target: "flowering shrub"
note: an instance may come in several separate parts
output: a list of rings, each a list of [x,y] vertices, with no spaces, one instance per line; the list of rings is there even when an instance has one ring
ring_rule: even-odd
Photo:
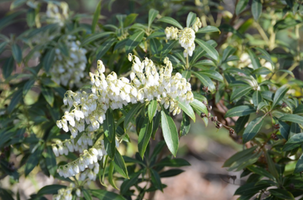
[[[294,1],[278,1],[240,0],[235,3],[233,13],[223,10],[221,4],[207,1],[193,3],[184,1],[176,2],[156,1],[152,4],[144,1],[137,11],[142,17],[137,19],[138,14],[116,15],[117,23],[111,24],[100,17],[101,1],[96,7],[93,17],[84,20],[85,15],[72,14],[67,3],[52,1],[15,1],[11,2],[11,10],[0,21],[0,30],[26,16],[27,29],[22,34],[9,37],[5,34],[0,34],[0,49],[2,65],[0,120],[1,178],[9,176],[13,185],[21,175],[28,176],[38,170],[56,179],[56,184],[43,186],[28,199],[45,199],[45,195],[51,194],[54,200],[67,199],[152,199],[155,192],[166,187],[160,180],[164,177],[171,177],[180,174],[182,170],[165,168],[188,166],[188,161],[176,157],[180,139],[189,133],[191,123],[196,121],[196,117],[201,117],[207,126],[210,120],[218,129],[223,128],[236,143],[243,144],[243,150],[226,159],[223,167],[231,171],[242,171],[241,177],[248,177],[235,193],[241,199],[290,199],[301,198],[303,179],[299,176],[303,169],[302,142],[303,111],[300,73],[298,69],[303,63],[300,39],[303,3]],[[20,198],[8,189],[1,186],[0,195],[2,199]],[[124,151],[135,143],[135,154],[131,156]],[[150,144],[151,139],[157,141],[155,146]],[[114,191],[107,191],[110,184]],[[181,26],[185,20],[186,27]],[[174,17],[168,16],[170,12]]]

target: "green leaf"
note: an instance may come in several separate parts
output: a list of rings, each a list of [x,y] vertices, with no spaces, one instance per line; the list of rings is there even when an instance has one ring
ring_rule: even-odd
[[[35,23],[36,13],[35,9],[31,8],[29,9],[28,10],[26,16],[27,25],[32,28],[34,25],[35,27]]]
[[[129,53],[139,45],[142,40],[145,33],[144,31],[139,31],[137,32],[136,32],[132,35],[130,36],[126,42],[126,46],[125,47],[126,53]]]
[[[275,164],[272,159],[268,153],[268,151],[265,151],[267,152],[263,152],[265,153],[265,157],[268,165],[268,169],[271,174],[277,179],[275,180],[279,180],[279,175],[277,170],[275,166]]]
[[[158,142],[156,146],[157,147],[155,147],[150,159],[151,160],[155,159],[160,152],[161,152],[165,145],[165,143],[162,139],[162,141]]]
[[[295,199],[293,195],[291,195],[293,194],[285,190],[281,189],[269,189],[268,191],[274,196],[280,199],[287,200],[293,200]]]
[[[252,153],[256,150],[257,146],[254,146],[250,148],[236,153],[228,159],[225,162],[222,167],[229,167],[235,162],[240,159],[244,157],[247,157],[249,155],[254,154]]]
[[[299,104],[301,105],[298,105],[295,109],[293,113],[294,114],[302,115],[303,113],[303,104]]]
[[[251,8],[252,14],[255,20],[259,20],[258,19],[260,16],[262,12],[262,4],[260,0],[252,0],[252,3]]]
[[[250,86],[244,86],[242,87],[236,88],[232,93],[230,99],[232,101],[244,96],[252,90],[252,87]]]
[[[178,175],[182,173],[183,172],[185,171],[181,169],[169,169],[171,170],[164,171],[159,174],[160,177],[162,178],[173,177]]]
[[[159,12],[160,11],[158,11],[154,9],[150,9],[149,11],[148,20],[148,27],[150,27],[152,23],[155,19],[157,16]]]
[[[128,126],[129,122],[131,122],[131,121],[137,113],[138,112],[141,107],[142,109],[143,104],[139,103],[135,105],[128,111],[128,112],[125,117],[124,124],[124,128],[125,130]]]
[[[197,43],[201,48],[205,50],[210,57],[216,61],[217,61],[219,56],[217,51],[214,47],[207,43],[202,40],[198,39],[195,39],[195,43],[196,41]]]
[[[178,29],[183,29],[182,25],[177,21],[174,19],[170,17],[163,17],[159,19],[158,22],[162,22],[170,24],[175,26],[176,27],[180,28]]]
[[[208,63],[214,62],[211,60],[201,60],[196,63],[197,60],[201,59],[201,57],[206,55],[206,51],[201,48],[202,47],[197,47],[194,52],[192,57],[190,59],[190,66],[192,65],[198,67],[202,65],[204,68],[204,65],[208,65]],[[182,57],[184,58],[183,54]],[[211,65],[210,63],[209,65]]]
[[[273,67],[274,65],[274,64],[269,53],[265,50],[259,47],[254,48],[261,53],[263,54],[263,57],[264,59],[272,64]]]
[[[153,128],[153,124],[151,120],[151,122],[146,118],[145,117],[144,123],[140,130],[139,134],[138,143],[138,150],[142,159],[143,159],[144,155],[145,152],[150,140],[152,133]]]
[[[235,129],[234,129],[237,134],[239,134],[244,128],[249,119],[250,115],[246,115],[248,116],[243,116],[238,118],[238,120],[237,120],[235,125]]]
[[[21,100],[22,98],[22,94],[21,90],[19,90],[15,92],[11,99],[11,101],[7,109],[8,113],[11,113],[16,106]]]
[[[178,105],[182,110],[184,112],[195,122],[196,118],[195,119],[195,114],[191,106],[190,105],[190,104],[182,102],[178,100]]]
[[[184,112],[182,115],[182,118],[180,130],[180,137],[187,135],[190,129],[190,119]]]
[[[206,33],[217,32],[221,33],[219,29],[217,27],[213,26],[208,26],[204,27],[198,30],[196,33]]]
[[[88,191],[89,190],[83,189],[81,189],[81,191],[85,200],[92,200],[92,198]]]
[[[299,134],[295,134],[291,137],[290,138],[285,144],[283,148],[283,151],[289,151],[296,148],[301,146],[303,143],[303,133],[297,133]]]
[[[226,62],[227,58],[231,55],[236,51],[236,49],[230,46],[228,46],[228,47],[224,49],[222,58],[221,62],[223,63]]]
[[[116,150],[116,146],[114,141],[112,142],[111,143],[107,137],[104,137],[104,146],[108,156],[111,158],[114,158]]]
[[[298,160],[296,164],[295,170],[294,171],[295,173],[299,173],[303,171],[303,153]]]
[[[54,94],[50,88],[43,86],[42,88],[41,86],[41,91],[45,99],[51,107],[53,107],[54,99]]]
[[[287,141],[289,133],[290,129],[290,126],[286,123],[282,121],[278,120],[279,124],[279,128],[280,126],[279,130],[284,139],[286,139]]]
[[[5,64],[4,62],[3,70],[2,72],[5,79],[8,79],[6,78],[10,77],[11,73],[13,72],[14,66],[14,61],[13,57],[8,57],[10,58],[6,59]]]
[[[225,118],[226,117],[231,117],[240,116],[244,116],[248,115],[252,113],[255,113],[256,111],[252,106],[246,105],[241,105],[243,106],[238,106],[234,107],[226,112]]]
[[[281,30],[289,28],[295,26],[299,24],[302,24],[302,21],[294,19],[293,17],[287,17],[284,19],[278,20],[274,26],[274,30],[275,32]]]
[[[271,174],[267,171],[266,170],[266,169],[259,167],[251,166],[249,166],[246,168],[253,172],[262,176],[264,176],[270,178],[270,179],[274,179],[273,175]]]
[[[205,105],[206,104],[204,104],[200,101],[196,99],[194,99],[190,104],[194,109],[200,112],[202,112],[206,114],[207,116],[208,112],[208,111]]]
[[[26,0],[14,0],[10,6],[10,10],[16,9],[17,8],[21,6],[22,5],[28,1]]]
[[[260,61],[256,55],[252,50],[249,49],[247,50],[250,57],[252,66],[253,66],[253,69],[257,69],[261,67]]]
[[[243,135],[243,143],[245,143],[254,138],[260,130],[263,124],[264,120],[263,120],[266,115],[264,115],[262,116],[257,118],[250,122],[245,129]]]
[[[199,73],[202,74],[203,74],[213,79],[217,80],[221,82],[223,82],[223,78],[221,74],[219,72],[212,70],[204,70]]]
[[[30,79],[24,84],[23,89],[23,93],[22,91],[23,95],[24,96],[29,92],[27,91],[31,91],[30,90],[34,84],[35,83],[35,79]]]
[[[56,158],[53,152],[51,147],[49,146],[47,146],[46,151],[45,157],[45,161],[47,166],[47,168],[50,174],[53,176],[56,174],[57,167]]]
[[[25,176],[26,176],[38,165],[44,149],[44,144],[40,145],[39,145],[37,149],[32,153],[30,155],[26,163],[25,168]]]
[[[141,170],[137,172],[136,172],[131,175],[129,179],[125,179],[121,185],[120,188],[121,189],[120,192],[122,194],[126,194],[128,190],[138,182],[138,178],[139,176],[142,172],[142,170]]]
[[[111,110],[112,109],[108,109],[105,115],[106,115],[106,118],[103,124],[103,128],[105,136],[108,138],[111,143],[115,143],[115,124],[113,114]]]
[[[114,170],[114,161],[112,161],[111,160],[110,165],[108,169],[108,178],[109,182],[114,188],[118,190],[118,189],[115,183],[113,178]]]
[[[100,200],[125,200],[125,198],[124,197],[112,192],[106,191],[107,190],[93,189],[95,190],[90,190],[91,194]]]
[[[177,167],[190,166],[190,163],[184,159],[180,158],[168,159],[170,158],[165,158],[163,159],[159,162],[155,164],[155,166],[170,167]]]
[[[187,80],[189,80],[191,76],[191,70],[187,70],[189,69],[185,70],[182,72],[182,77],[183,77]]]
[[[3,16],[1,20],[0,18],[0,30],[9,25],[10,24],[14,23],[18,20],[14,19],[24,13],[24,11],[16,11],[18,12],[13,12],[8,15],[7,14],[4,18]]]
[[[101,38],[109,36],[111,34],[113,34],[113,32],[103,32],[99,33],[96,33],[86,38],[81,42],[81,46],[84,46],[88,44]]]
[[[139,14],[133,13],[131,14],[129,14],[125,19],[123,25],[123,27],[126,27],[130,25],[134,22],[138,15]]]
[[[128,172],[123,158],[120,154],[118,150],[116,148],[115,152],[116,150],[114,157],[114,166],[116,171],[121,174],[124,178],[128,178]]]
[[[151,169],[150,172],[151,172],[151,176],[153,184],[155,187],[163,192],[163,189],[160,177],[158,173],[158,172],[153,169]]]
[[[284,85],[278,89],[275,94],[273,100],[272,108],[274,108],[284,97],[289,88],[285,85]]]
[[[168,113],[162,110],[161,113],[161,125],[164,139],[166,143],[168,148],[175,157],[178,149],[179,141],[177,129],[175,124],[173,120]]]
[[[102,0],[100,0],[97,6],[93,16],[92,26],[91,30],[93,34],[94,33],[98,22],[101,11],[101,4]]]
[[[216,89],[214,84],[211,79],[207,76],[203,74],[193,71],[191,72],[201,81],[203,85],[208,87],[209,91],[213,92],[211,93],[215,92],[215,88]]]
[[[195,13],[191,12],[190,11],[187,17],[186,24],[187,27],[190,27],[195,23],[197,15]]]
[[[157,111],[157,107],[158,105],[157,100],[154,100],[150,101],[150,102],[148,106],[148,113],[149,121],[151,122],[153,119]]]
[[[292,123],[297,123],[303,125],[303,117],[295,114],[287,114],[278,119],[280,120],[294,122]]]
[[[5,48],[8,43],[9,42],[3,42],[3,40],[0,44],[0,55],[4,50]]]
[[[258,185],[254,182],[248,182],[250,183],[246,183],[241,186],[236,190],[234,195],[240,195],[245,197],[243,198],[241,198],[241,200],[248,199],[258,193],[259,193],[260,190],[265,189],[263,183],[262,185]]]
[[[249,0],[239,0],[236,6],[235,11],[236,15],[238,15],[247,7]]]
[[[174,40],[170,40],[169,42],[168,40],[168,43],[164,45],[163,49],[161,50],[161,54],[163,57],[167,55],[165,54],[168,54],[178,42],[179,41]]]
[[[63,185],[53,184],[51,185],[49,185],[45,186],[38,191],[37,196],[40,196],[48,194],[55,194],[59,192],[57,191],[63,188],[65,188],[67,187]]]
[[[0,188],[0,195],[1,199],[6,200],[14,200],[14,197],[13,199],[12,194],[5,189],[4,188]]]
[[[252,98],[254,106],[257,107],[259,104],[263,99],[260,92],[257,90],[255,91],[254,92]]]
[[[53,64],[55,56],[55,49],[51,48],[53,49],[48,50],[44,57],[43,58],[43,66],[46,72],[50,72],[49,71]]]

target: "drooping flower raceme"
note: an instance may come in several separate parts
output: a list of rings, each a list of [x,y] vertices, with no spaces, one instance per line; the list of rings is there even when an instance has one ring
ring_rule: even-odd
[[[79,158],[63,166],[59,167],[58,172],[60,176],[69,177],[79,175],[79,180],[95,180],[97,174],[99,170],[99,161],[107,154],[104,147],[104,143],[102,138],[95,138],[94,131],[98,130],[103,123],[108,109],[120,109],[125,105],[130,103],[134,104],[139,102],[143,103],[146,101],[157,100],[158,104],[158,110],[160,110],[162,105],[174,115],[179,114],[181,110],[178,105],[178,101],[189,103],[193,101],[193,94],[191,91],[191,86],[180,73],[172,74],[173,68],[172,64],[167,57],[164,61],[165,66],[156,66],[150,59],[146,58],[142,61],[138,57],[130,55],[127,57],[133,62],[130,75],[130,79],[124,77],[118,78],[114,71],[105,77],[105,67],[100,59],[97,65],[97,69],[95,73],[90,73],[92,87],[90,92],[77,92],[67,91],[63,100],[65,105],[69,106],[62,119],[57,121],[57,126],[66,132],[71,131],[71,138],[64,141],[58,140],[53,146],[53,151],[56,156],[66,155],[70,152],[80,152]],[[76,140],[78,133],[81,133],[81,137]],[[116,141],[116,147],[120,144]]]
[[[179,28],[171,27],[166,27],[165,32],[167,40],[168,39],[179,40],[180,45],[184,48],[184,52],[183,53],[184,57],[191,56],[192,56],[193,52],[195,48],[195,42],[194,44],[195,38],[195,32],[197,32],[200,27],[201,29],[202,25],[202,24],[199,18],[197,17],[195,22],[192,27],[187,27],[181,30],[177,29]]]
[[[87,59],[85,55],[87,51],[86,50],[86,49],[80,47],[80,42],[76,40],[76,37],[74,36],[69,35],[63,40],[66,47],[69,51],[69,56],[64,56],[64,55],[59,48],[55,48],[55,56],[53,65],[50,71],[52,79],[55,82],[62,85],[72,87],[77,84],[78,88],[81,84],[80,79],[84,77],[84,73],[83,72],[85,69],[87,61]]]

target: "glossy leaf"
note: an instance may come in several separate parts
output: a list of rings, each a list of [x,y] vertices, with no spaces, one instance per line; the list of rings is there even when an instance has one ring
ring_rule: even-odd
[[[165,167],[163,166],[172,167],[177,167],[190,166],[190,163],[184,159],[180,158],[176,158],[172,159],[165,158],[155,165],[156,166],[161,166]]]
[[[109,141],[114,143],[115,141],[115,124],[113,114],[111,110],[109,108],[106,113],[105,112],[106,118],[103,123],[103,128],[105,136],[109,139]]]
[[[113,175],[114,173],[114,161],[111,161],[108,169],[108,180],[111,185],[112,186],[116,189],[118,189],[114,181]]]
[[[201,81],[203,85],[208,87],[209,91],[211,91],[213,93],[215,90],[215,86],[211,79],[207,76],[203,74],[193,71],[191,72]]]
[[[219,32],[220,34],[220,30],[216,27],[214,26],[208,26],[210,25],[207,26],[202,28],[197,31],[197,33],[206,33]]]
[[[59,192],[57,191],[63,188],[65,188],[67,187],[63,185],[53,184],[51,185],[49,185],[45,186],[38,191],[37,196],[40,196],[48,194],[55,194]]]
[[[173,155],[176,156],[177,150],[178,150],[179,142],[178,134],[176,126],[173,120],[170,115],[166,112],[162,110],[161,113],[161,125],[164,139],[166,143],[168,148]]]
[[[281,189],[270,189],[269,192],[276,197],[280,199],[287,200],[293,200],[295,199],[293,195],[288,191]]]
[[[243,10],[247,7],[249,0],[239,0],[236,6],[235,11],[236,15],[238,15],[243,11],[245,11]]]
[[[21,90],[17,90],[19,91],[16,91],[13,95],[11,99],[11,101],[8,107],[7,108],[8,113],[11,113],[13,110],[22,99],[22,94]]]
[[[182,173],[183,172],[185,171],[181,169],[169,169],[171,170],[164,171],[159,174],[160,177],[162,178],[173,177],[178,175]]]
[[[126,46],[125,47],[126,53],[128,53],[132,52],[132,50],[136,48],[142,40],[145,33],[144,31],[139,31],[137,32],[136,32],[132,35],[130,36],[126,42]]]
[[[33,153],[31,153],[26,163],[25,168],[25,176],[26,176],[38,165],[44,149],[44,145],[40,145]]]
[[[184,112],[195,122],[195,114],[191,106],[190,105],[190,104],[183,102],[182,102],[178,100],[178,105],[182,110]]]
[[[81,193],[82,193],[85,200],[92,200],[92,198],[89,192],[87,191],[89,190],[83,189],[82,188]]]
[[[283,86],[279,88],[276,92],[274,96],[273,101],[272,107],[275,107],[284,97],[289,88],[285,85],[283,85]]]
[[[158,105],[157,100],[154,100],[150,101],[150,102],[148,106],[148,113],[149,121],[151,122],[153,119],[157,111],[157,107]]]
[[[226,112],[225,117],[230,117],[241,116],[245,116],[255,112],[257,111],[251,106],[247,105],[241,105],[243,106],[238,106],[234,107]]]
[[[91,30],[93,34],[94,33],[98,22],[101,11],[101,4],[102,0],[100,0],[97,6],[93,16],[92,26]]]
[[[295,114],[287,114],[279,118],[279,120],[287,121],[300,124],[303,125],[303,117]]]
[[[121,155],[117,149],[114,156],[114,167],[117,172],[121,174],[124,178],[128,178],[128,172],[124,161],[122,156]]]
[[[275,164],[272,159],[268,153],[268,151],[267,151],[263,154],[265,154],[265,157],[268,165],[268,169],[271,174],[277,179],[275,180],[279,180],[279,175],[277,170],[275,166]]]
[[[183,136],[187,135],[190,129],[190,118],[184,113],[182,113],[182,119],[180,129],[180,136]]]
[[[196,99],[194,99],[190,104],[194,109],[200,112],[202,112],[206,114],[207,116],[208,112],[207,107],[206,108],[205,104],[200,101]]]
[[[248,52],[249,55],[251,60],[251,63],[253,67],[253,69],[257,69],[261,67],[260,61],[256,55],[253,51],[249,49]]]
[[[54,176],[56,172],[57,168],[56,158],[50,146],[49,145],[46,149],[45,159],[47,167],[48,170],[51,175]]]
[[[143,105],[139,103],[135,105],[128,111],[128,112],[125,117],[124,124],[124,128],[125,130],[127,126],[128,127],[129,122],[131,122],[131,121],[137,113],[142,106]]]
[[[98,189],[93,189],[95,190],[90,190],[91,194],[97,198],[97,199],[102,200],[125,200],[125,198],[124,197],[119,195],[115,193],[104,190]]]
[[[177,27],[177,28],[182,29],[183,29],[182,25],[177,21],[174,19],[170,17],[163,17],[159,19],[158,22],[162,22],[170,24]]]
[[[243,135],[243,143],[245,143],[254,138],[259,132],[263,124],[265,115],[262,116],[257,118],[250,122],[245,129]]]
[[[121,191],[120,189],[121,194],[123,194],[127,193],[127,192],[130,188],[131,187],[137,183],[138,181],[138,179],[139,175],[143,172],[139,171],[134,173],[130,176],[130,178],[129,179],[125,179],[121,185],[120,187]]]
[[[255,91],[254,92],[252,98],[254,106],[257,107],[263,99],[262,98],[261,93],[257,90]]]
[[[196,41],[197,43],[201,48],[205,50],[210,57],[216,61],[217,61],[219,56],[217,51],[214,47],[207,43],[202,40],[198,39],[195,39],[195,43]]]
[[[221,74],[219,72],[212,70],[204,70],[199,73],[202,74],[203,74],[213,79],[217,80],[221,82],[223,82],[223,78]]]
[[[151,120],[151,122],[147,119],[145,119],[144,122],[143,126],[141,128],[139,133],[138,144],[138,150],[142,159],[143,159],[144,154],[149,143],[152,133],[153,128],[153,124]]]
[[[116,39],[115,38],[111,38],[107,40],[98,48],[97,53],[96,59],[97,57],[97,59],[101,59],[108,51],[113,45],[116,41]]]
[[[101,38],[103,38],[109,36],[111,34],[113,34],[113,32],[100,32],[102,33],[97,33],[93,34],[90,36],[86,38],[81,42],[81,46],[84,46],[88,44]]]
[[[300,133],[296,134],[289,138],[289,139],[285,144],[283,148],[283,151],[289,151],[298,147],[302,145],[303,143],[303,133]]]
[[[232,101],[244,96],[249,93],[252,89],[252,87],[247,85],[248,86],[244,86],[237,88],[232,92],[230,100]]]
[[[153,184],[155,187],[163,192],[163,189],[160,177],[158,173],[158,172],[153,169],[151,169],[150,172],[151,172],[151,176]]]
[[[252,3],[251,8],[252,14],[255,20],[259,20],[258,19],[260,16],[262,12],[262,4],[260,0],[252,0]]]
[[[11,58],[6,59],[5,63],[4,63],[2,72],[5,79],[6,79],[11,76],[12,71],[13,73],[14,67],[14,61],[13,57],[9,57]]]
[[[21,63],[22,59],[22,51],[19,45],[17,44],[13,44],[12,47],[12,53],[15,60],[18,64]]]
[[[44,57],[43,58],[43,66],[46,72],[50,72],[49,71],[53,65],[54,60],[55,56],[55,49],[51,48],[53,49],[48,50]]]
[[[227,159],[223,165],[223,167],[229,167],[235,162],[240,159],[244,157],[248,157],[246,156],[253,154],[254,151],[256,150],[257,146],[253,146],[255,147],[252,147],[248,149],[246,149],[242,151],[236,153],[228,159]]]
[[[186,24],[187,27],[191,27],[193,25],[196,20],[197,15],[195,13],[191,12],[190,11],[187,17]]]
[[[41,89],[41,91],[45,99],[52,108],[54,101],[54,94],[50,88],[43,86]]]
[[[149,11],[148,20],[148,27],[150,27],[152,23],[155,19],[159,13],[160,12],[154,9],[150,9]]]
[[[138,15],[139,14],[133,13],[130,14],[126,17],[124,21],[123,26],[124,27],[130,26],[136,19]]]

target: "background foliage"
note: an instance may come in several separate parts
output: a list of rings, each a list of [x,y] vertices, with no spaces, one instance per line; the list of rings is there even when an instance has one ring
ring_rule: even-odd
[[[0,20],[1,40],[0,46],[2,70],[0,104],[0,117],[1,179],[10,175],[10,184],[15,184],[21,176],[28,176],[35,168],[60,181],[58,185],[48,185],[31,195],[30,199],[44,199],[46,194],[57,194],[59,189],[64,188],[71,182],[75,185],[71,190],[74,199],[78,198],[76,192],[80,188],[82,199],[91,199],[95,197],[99,199],[134,199],[153,198],[154,192],[158,190],[162,191],[167,186],[161,183],[161,178],[175,176],[183,172],[178,167],[190,165],[186,160],[174,157],[178,149],[178,141],[188,133],[192,122],[200,115],[206,125],[213,122],[218,129],[223,128],[236,143],[243,144],[243,149],[225,161],[223,167],[231,171],[242,171],[241,177],[247,177],[246,182],[237,189],[234,195],[240,195],[239,199],[287,199],[302,198],[302,181],[301,174],[303,167],[302,144],[303,140],[302,75],[300,71],[303,65],[302,54],[302,26],[303,2],[294,0],[280,1],[255,0],[217,1],[129,1],[121,13],[106,17],[101,13],[110,11],[114,1],[95,2],[95,12],[91,14],[80,14],[68,9],[68,4],[49,1],[36,1],[16,0],[11,2],[10,9]],[[177,103],[183,111],[181,115],[173,116],[164,108],[154,116],[156,108],[161,104],[155,100],[137,104],[129,104],[120,110],[113,110],[107,119],[115,127],[106,134],[107,126],[103,125],[95,134],[103,138],[117,137],[121,143],[118,151],[114,143],[110,143],[93,187],[86,184],[88,180],[78,181],[76,177],[62,178],[57,172],[58,166],[76,159],[80,154],[72,153],[56,159],[51,146],[58,140],[68,139],[71,135],[60,130],[55,124],[64,114],[63,98],[67,90],[80,91],[89,91],[91,87],[88,73],[95,70],[95,62],[100,58],[106,67],[106,75],[113,71],[120,77],[128,77],[132,66],[127,57],[130,52],[140,58],[149,57],[157,66],[162,64],[165,57],[169,58],[173,65],[173,73],[179,73],[190,82],[195,100],[190,104]],[[183,49],[176,40],[166,40],[165,29],[168,25],[182,29],[194,24],[196,15],[201,19],[202,27],[196,33],[194,56],[184,58]],[[8,188],[0,188],[0,194],[3,199],[20,198],[18,193],[14,195]],[[17,34],[10,34],[7,28],[15,23],[22,24],[25,30]],[[47,12],[49,5],[57,6],[59,16]],[[115,193],[106,190],[105,185],[111,185],[116,188]],[[126,156],[125,149],[131,149],[133,156]],[[226,5],[230,5],[230,11],[226,10]],[[62,73],[60,66],[67,70]],[[156,146],[149,141],[157,141]]]

